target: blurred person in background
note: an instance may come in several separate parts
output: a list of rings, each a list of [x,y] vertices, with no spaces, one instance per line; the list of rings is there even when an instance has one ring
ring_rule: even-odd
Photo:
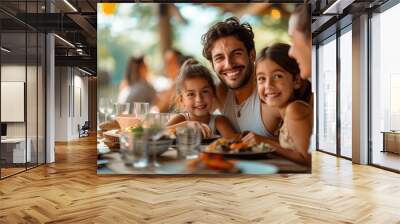
[[[132,57],[129,59],[124,79],[120,84],[120,92],[118,98],[118,103],[131,103],[132,106],[134,102],[147,102],[151,104],[155,102],[154,101],[156,96],[156,92],[152,85],[147,81],[148,72],[148,67],[144,61],[144,57],[140,56],[141,57]]]
[[[162,91],[158,94],[157,99],[155,105],[157,107],[157,111],[162,112],[170,112],[174,110],[174,102],[173,100],[175,96],[176,86],[176,80],[178,76],[181,66],[188,57],[186,57],[178,50],[174,48],[170,48],[165,52],[164,57],[165,66],[164,67],[164,71],[166,75],[170,81],[170,85],[167,89]]]
[[[310,8],[308,4],[303,4],[296,7],[294,11],[291,15],[289,22],[289,26],[288,33],[291,39],[292,44],[289,53],[290,56],[296,60],[299,65],[300,69],[300,74],[302,79],[311,79],[311,63],[312,45],[311,22],[311,13]]]

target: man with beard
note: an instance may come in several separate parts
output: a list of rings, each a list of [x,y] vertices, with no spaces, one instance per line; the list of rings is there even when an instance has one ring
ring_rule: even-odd
[[[237,132],[251,131],[258,135],[273,137],[275,132],[279,127],[281,120],[278,110],[267,107],[261,107],[261,102],[257,92],[254,70],[254,64],[256,56],[254,44],[254,35],[251,26],[247,23],[241,23],[236,17],[231,17],[222,22],[219,22],[214,25],[202,36],[203,52],[203,56],[211,62],[213,69],[221,81],[217,88],[217,96],[219,100],[219,109],[231,122]]]

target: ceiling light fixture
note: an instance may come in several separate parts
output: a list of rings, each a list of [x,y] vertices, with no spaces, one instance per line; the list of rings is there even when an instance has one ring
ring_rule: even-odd
[[[354,2],[356,0],[337,0],[327,8],[322,14],[326,15],[327,14],[342,14],[344,9]]]
[[[69,2],[67,1],[69,0],[64,0],[64,1],[73,11],[78,12],[78,10]]]
[[[87,71],[82,69],[78,67],[78,71],[79,70],[84,73],[90,76],[93,75]]]
[[[7,53],[10,53],[12,51],[6,48],[2,47],[1,46],[1,51],[3,51]]]
[[[75,45],[74,45],[65,39],[60,36],[56,34],[53,35],[68,45],[74,48],[75,48]]]

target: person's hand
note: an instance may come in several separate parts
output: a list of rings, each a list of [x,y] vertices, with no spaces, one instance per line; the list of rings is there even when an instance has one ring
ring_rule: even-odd
[[[206,124],[196,121],[185,121],[186,125],[193,125],[197,127],[201,132],[203,139],[206,139],[211,137],[212,132],[209,126]]]
[[[247,144],[248,146],[252,146],[258,144],[262,142],[262,139],[263,137],[254,133],[255,132],[250,132],[247,134],[241,139],[243,143]]]

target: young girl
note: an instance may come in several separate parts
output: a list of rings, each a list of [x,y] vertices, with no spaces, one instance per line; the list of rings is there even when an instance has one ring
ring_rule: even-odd
[[[176,129],[180,127],[188,125],[190,123],[195,123],[201,130],[204,139],[214,137],[216,136],[217,132],[225,138],[231,139],[237,136],[233,128],[228,119],[221,115],[215,115],[211,114],[216,94],[216,88],[211,74],[207,68],[196,61],[192,59],[188,59],[184,63],[181,68],[176,84],[177,91],[176,104],[183,112],[170,120],[167,125],[167,129]]]
[[[283,122],[279,134],[279,143],[270,139],[250,133],[241,139],[245,142],[250,145],[262,142],[267,143],[276,150],[276,153],[298,163],[311,166],[311,156],[308,152],[312,130],[312,108],[309,104],[311,96],[311,85],[309,81],[301,79],[298,65],[295,60],[289,57],[288,53],[290,46],[286,44],[276,44],[263,49],[256,63],[256,75],[258,91],[262,103],[279,109]]]

